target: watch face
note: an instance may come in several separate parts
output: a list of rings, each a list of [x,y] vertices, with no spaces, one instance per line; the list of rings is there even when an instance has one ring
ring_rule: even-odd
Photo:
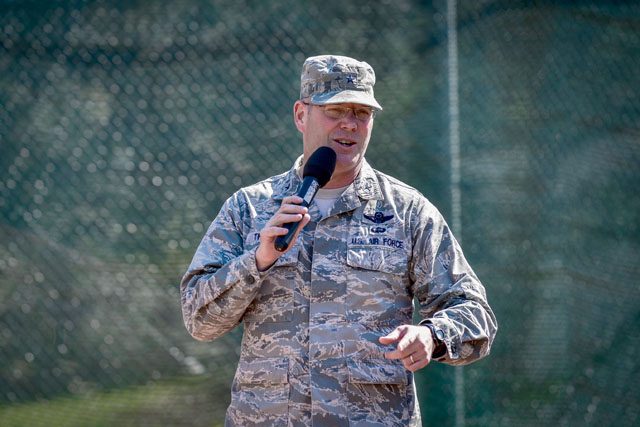
[[[435,325],[431,323],[427,324],[433,335],[433,338],[438,342],[444,342],[444,338],[445,336],[443,331],[439,329],[437,329]]]

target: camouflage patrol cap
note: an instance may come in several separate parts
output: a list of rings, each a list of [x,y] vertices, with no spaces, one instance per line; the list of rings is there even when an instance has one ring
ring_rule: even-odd
[[[375,83],[375,74],[373,68],[367,63],[349,57],[332,55],[323,55],[306,58],[302,69],[300,99],[308,98],[311,104],[319,105],[341,103],[355,103],[370,106],[379,110],[383,109],[374,97],[373,87]]]

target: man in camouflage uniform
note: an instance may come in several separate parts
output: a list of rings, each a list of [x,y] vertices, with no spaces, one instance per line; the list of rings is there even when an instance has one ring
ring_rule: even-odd
[[[367,63],[346,57],[328,55],[308,58],[303,65],[301,95],[294,105],[294,121],[303,138],[303,154],[289,171],[238,191],[228,199],[206,233],[180,286],[184,322],[190,334],[198,340],[215,340],[243,321],[244,329],[240,358],[232,387],[232,400],[226,416],[226,426],[417,426],[421,423],[412,373],[435,359],[452,365],[466,364],[488,355],[497,327],[495,317],[487,302],[485,292],[440,213],[420,192],[372,168],[363,158],[371,135],[375,110],[383,109],[374,97],[375,72]],[[329,146],[337,152],[337,165],[331,179],[308,209],[299,205],[303,200],[295,195],[304,162],[319,146]],[[273,249],[275,237],[286,233],[283,223],[301,221],[296,238],[284,254]],[[420,325],[412,325],[414,297],[419,302]]]

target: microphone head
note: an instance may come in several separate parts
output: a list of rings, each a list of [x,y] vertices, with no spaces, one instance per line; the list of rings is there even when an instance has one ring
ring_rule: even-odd
[[[309,176],[314,178],[317,180],[320,187],[324,187],[330,179],[335,169],[336,163],[336,153],[331,147],[322,146],[312,153],[308,160],[306,162],[303,171],[303,178]]]

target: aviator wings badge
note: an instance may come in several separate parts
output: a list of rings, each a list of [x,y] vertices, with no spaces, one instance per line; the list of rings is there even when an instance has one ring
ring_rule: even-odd
[[[392,219],[393,215],[384,216],[383,212],[377,211],[373,216],[367,215],[363,215],[364,217],[373,222],[377,224],[381,224],[386,222]]]

